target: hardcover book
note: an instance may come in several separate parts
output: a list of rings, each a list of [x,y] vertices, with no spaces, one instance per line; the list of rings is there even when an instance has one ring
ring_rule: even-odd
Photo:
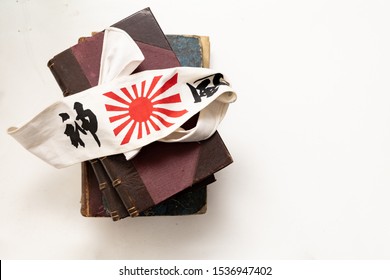
[[[221,138],[217,132],[210,138],[201,142],[181,143],[169,143],[156,142],[142,148],[140,153],[131,160],[126,160],[123,154],[109,156],[83,163],[82,168],[82,206],[81,213],[85,216],[102,217],[111,216],[114,221],[129,216],[155,214],[158,209],[170,209],[168,206],[173,204],[167,199],[182,195],[186,196],[185,190],[193,194],[199,191],[203,196],[203,206],[205,202],[205,186],[215,180],[214,173],[231,163],[232,159]],[[79,92],[98,84],[103,36],[103,31],[85,39],[55,56],[47,63],[65,96]],[[180,66],[179,61],[149,8],[147,8],[113,25],[126,31],[135,41],[145,56],[144,61],[134,72],[152,69],[159,69]],[[166,203],[166,208],[162,207],[162,202]],[[191,119],[186,125],[191,125]]]

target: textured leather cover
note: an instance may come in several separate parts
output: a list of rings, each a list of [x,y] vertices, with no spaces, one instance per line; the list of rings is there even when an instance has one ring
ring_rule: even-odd
[[[81,211],[84,216],[111,216],[115,220],[122,218],[127,215],[136,216],[147,210],[151,213],[149,208],[175,195],[179,195],[195,183],[203,184],[202,179],[206,184],[215,181],[213,173],[231,163],[232,159],[217,132],[211,139],[197,143],[178,143],[166,144],[158,142],[143,148],[140,154],[130,161],[125,161],[123,155],[114,155],[99,160],[100,165],[94,166],[90,163],[82,163],[82,207]],[[100,32],[57,55],[47,63],[65,96],[79,92],[97,84],[102,43],[104,33]],[[113,25],[125,29],[136,42],[145,56],[145,60],[136,71],[179,66],[179,62],[149,8],[147,8]],[[101,193],[112,200],[113,194],[102,187],[103,176],[96,176],[93,169],[97,170],[97,166],[104,168],[108,175],[111,187],[115,188],[125,207],[128,211],[125,215],[122,208],[106,210],[111,205],[104,205],[104,199]],[[209,153],[204,151],[215,151],[214,158],[209,158]],[[197,187],[190,191],[194,192],[201,188]],[[186,148],[175,149],[175,146]],[[201,190],[204,195],[205,190]]]

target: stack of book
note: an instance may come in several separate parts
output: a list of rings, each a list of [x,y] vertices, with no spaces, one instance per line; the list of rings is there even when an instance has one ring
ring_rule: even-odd
[[[131,160],[126,160],[123,154],[113,155],[92,160],[82,163],[82,183],[81,212],[84,217],[110,217],[115,221],[128,217],[166,215],[180,215],[201,214],[206,212],[207,202],[207,186],[216,181],[214,173],[232,163],[232,158],[218,132],[211,137],[201,142],[171,143],[155,142],[146,146]],[[150,8],[146,8],[112,25],[123,30],[129,34],[140,48],[145,59],[133,73],[146,70],[161,69],[180,66],[209,67],[209,43],[208,36],[164,35]],[[89,37],[80,38],[78,43],[56,55],[47,63],[64,96],[72,95],[97,85],[99,77],[100,63],[104,31],[95,33]],[[192,128],[198,119],[195,115],[182,126],[186,129]]]

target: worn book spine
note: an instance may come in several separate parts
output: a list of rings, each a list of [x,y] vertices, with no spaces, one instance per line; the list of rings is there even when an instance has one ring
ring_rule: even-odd
[[[96,176],[96,178],[99,184],[99,189],[102,193],[103,197],[103,204],[113,220],[116,221],[129,216],[129,214],[120,197],[115,189],[115,187],[108,176],[100,159],[89,160]]]
[[[139,213],[136,201],[144,201],[149,198],[146,192],[143,193],[144,196],[136,194],[138,193],[134,191],[130,192],[126,186],[128,186],[124,182],[126,179],[134,181],[137,180],[137,173],[134,168],[129,168],[129,173],[132,175],[128,178],[124,178],[121,171],[121,176],[117,175],[118,171],[111,163],[112,160],[117,160],[116,157],[105,157],[98,159],[101,163],[109,177],[110,183],[112,184],[113,188],[120,198],[125,208],[131,217],[135,217],[139,215]],[[140,186],[140,182],[136,184]],[[118,156],[123,156],[122,154]]]

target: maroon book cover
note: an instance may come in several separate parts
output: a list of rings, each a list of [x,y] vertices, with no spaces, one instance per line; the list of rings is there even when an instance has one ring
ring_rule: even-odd
[[[205,184],[214,181],[213,173],[233,162],[230,155],[218,133],[206,141],[190,143],[166,143],[156,142],[143,148],[134,159],[129,161],[125,160],[123,155],[117,155],[109,156],[99,160],[109,176],[113,187],[117,192],[130,216],[136,216],[197,183],[201,185],[204,179]],[[53,57],[48,63],[51,70],[65,96],[76,93],[91,87],[97,85],[99,72],[103,37],[103,32],[99,32]],[[132,15],[113,25],[126,31],[135,41],[145,56],[144,62],[137,68],[135,72],[146,70],[179,66],[181,65],[149,8]],[[96,176],[90,163],[82,163],[82,207],[81,211],[84,216],[109,216],[106,210],[99,185],[101,184]],[[119,215],[118,219],[124,216]]]

